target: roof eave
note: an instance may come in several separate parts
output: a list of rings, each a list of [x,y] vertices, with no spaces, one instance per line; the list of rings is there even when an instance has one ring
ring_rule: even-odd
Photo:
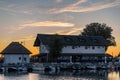
[[[2,55],[7,54],[13,54],[17,55],[21,54],[25,54],[28,55],[33,53],[0,53],[0,54],[4,54]]]
[[[35,41],[33,46],[37,47],[38,46],[40,45],[40,40],[38,34],[37,37]]]

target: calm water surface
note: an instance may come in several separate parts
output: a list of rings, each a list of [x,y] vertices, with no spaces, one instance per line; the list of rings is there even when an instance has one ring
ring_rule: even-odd
[[[56,73],[46,72],[48,73],[42,72],[34,72],[30,73],[24,72],[4,73],[5,74],[1,73],[0,74],[0,80],[120,80],[120,78],[119,71],[100,71],[91,70],[87,71],[61,71]]]

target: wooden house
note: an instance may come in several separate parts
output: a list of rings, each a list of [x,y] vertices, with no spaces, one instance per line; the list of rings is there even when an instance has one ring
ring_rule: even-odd
[[[59,57],[57,62],[104,62],[107,56],[105,52],[106,51],[106,47],[110,45],[108,43],[103,37],[99,36],[86,36],[70,35],[57,35],[63,38],[63,41],[62,41],[66,46],[65,45],[62,49],[61,56]],[[49,53],[49,46],[48,48],[49,41],[48,41],[50,37],[55,36],[56,35],[44,34],[38,34],[36,39],[34,43],[34,46],[39,47],[39,51],[40,51],[39,57],[41,62],[47,62],[47,56]]]
[[[7,64],[15,64],[28,63],[30,62],[30,57],[28,56],[32,53],[27,49],[26,49],[23,45],[18,42],[13,42],[9,44],[1,53],[4,57],[4,63]]]

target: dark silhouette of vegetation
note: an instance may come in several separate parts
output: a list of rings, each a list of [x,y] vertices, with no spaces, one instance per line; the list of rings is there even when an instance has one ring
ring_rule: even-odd
[[[63,41],[62,37],[61,37],[56,34],[55,35],[49,38],[48,49],[49,47],[48,51],[49,49],[48,58],[49,62],[56,62],[58,57],[60,56],[62,51],[63,45],[62,41]]]
[[[0,59],[0,63],[3,63],[4,59],[3,57],[1,58]]]
[[[110,46],[116,46],[115,38],[112,36],[112,33],[113,29],[112,28],[108,26],[104,23],[100,24],[102,23],[91,23],[87,25],[86,26],[83,30],[83,32],[81,32],[81,35],[84,36],[102,36],[106,39],[104,40],[107,40]],[[107,47],[106,46],[106,48],[107,48]]]

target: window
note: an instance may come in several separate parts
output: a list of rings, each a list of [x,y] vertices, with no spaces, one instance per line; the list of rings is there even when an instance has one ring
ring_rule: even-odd
[[[83,39],[79,38],[79,42],[86,42],[86,39],[85,39],[81,38]]]
[[[95,46],[92,46],[92,49],[95,49]]]
[[[95,43],[98,43],[98,40],[97,39],[93,39],[94,44]]]
[[[75,46],[72,46],[72,49],[75,49]]]
[[[72,38],[67,38],[69,37],[65,38],[65,41],[68,42],[72,42]]]
[[[80,48],[82,46],[79,45],[78,47]]]
[[[85,46],[85,49],[88,49],[88,46]]]
[[[24,61],[26,61],[26,58],[24,58]]]
[[[100,46],[97,47],[100,48]]]
[[[19,60],[21,60],[21,57],[19,57]]]

